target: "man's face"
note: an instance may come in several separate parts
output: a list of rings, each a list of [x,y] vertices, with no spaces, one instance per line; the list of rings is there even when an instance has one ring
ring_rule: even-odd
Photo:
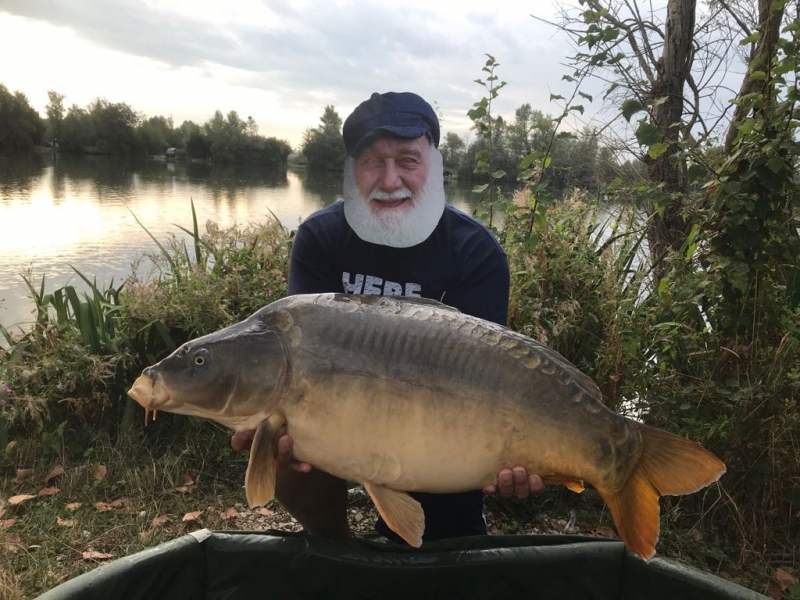
[[[344,206],[345,216],[350,226],[363,241],[399,248],[415,246],[428,238],[441,218],[445,204],[442,158],[438,150],[432,148],[427,138],[423,136],[417,139],[379,138],[357,157],[347,159],[344,170]]]
[[[376,140],[354,160],[354,171],[357,187],[374,213],[395,212],[406,212],[410,209],[427,181],[429,169],[430,142],[423,136],[414,140],[408,140],[384,137]]]

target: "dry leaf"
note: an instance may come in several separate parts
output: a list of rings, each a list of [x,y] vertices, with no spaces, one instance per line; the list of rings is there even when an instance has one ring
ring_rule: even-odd
[[[8,519],[6,520],[0,520],[0,529],[3,529],[11,527],[16,521],[16,519]]]
[[[74,503],[70,503],[66,504],[65,508],[68,510],[73,512],[78,509],[82,506],[82,503],[76,502]]]
[[[589,532],[594,535],[605,537],[613,538],[617,537],[616,533],[610,526],[601,525]]]
[[[190,477],[186,477],[184,482],[182,486],[175,488],[178,492],[182,493],[186,493],[190,491],[190,488],[194,485],[194,481]]]
[[[263,516],[269,516],[273,514],[273,511],[267,508],[263,507],[262,507],[257,511]]]
[[[77,524],[77,520],[73,519],[61,519],[63,518],[57,516],[57,524],[61,526],[68,527],[73,527]]]
[[[0,517],[1,519],[4,515],[6,511],[6,509],[2,506],[0,506]]]
[[[40,496],[51,496],[56,494],[60,492],[60,489],[55,487],[46,487],[39,491],[38,494]]]
[[[796,577],[791,573],[783,569],[777,569],[773,574],[773,576],[777,582],[783,592],[787,589],[798,581]]]
[[[22,549],[21,539],[19,535],[15,533],[9,533],[4,536],[0,537],[0,551],[3,551],[15,553]]]
[[[84,560],[105,560],[110,559],[114,557],[114,555],[109,553],[104,553],[93,551],[85,551],[81,553]]]
[[[106,477],[107,471],[107,467],[102,464],[98,464],[93,467],[93,475],[96,480],[101,481]]]
[[[702,543],[703,539],[703,535],[702,534],[699,530],[695,529],[690,529],[689,534],[693,540],[697,543]]]
[[[151,523],[151,527],[154,528],[159,527],[169,521],[169,517],[165,515],[162,516],[158,516],[153,519]]]
[[[18,505],[22,503],[31,499],[35,498],[35,496],[30,494],[24,494],[20,495],[16,495],[8,499],[8,503],[13,506]]]
[[[44,482],[47,483],[52,479],[56,477],[64,474],[65,472],[64,468],[60,465],[56,465],[45,478]]]
[[[200,511],[190,512],[185,514],[182,519],[183,522],[188,522],[197,520],[200,515],[205,511],[201,510]]]
[[[111,506],[107,503],[103,502],[96,502],[94,505],[97,511],[102,512],[106,512],[111,510]]]
[[[15,478],[13,478],[13,482],[19,483],[28,479],[32,477],[34,473],[34,469],[17,469]]]
[[[239,515],[235,508],[231,507],[224,512],[220,512],[220,518],[224,521],[232,520],[238,517]]]
[[[129,499],[128,499],[124,497],[123,498],[119,498],[113,501],[109,504],[110,507],[117,508],[129,505],[130,503]]]

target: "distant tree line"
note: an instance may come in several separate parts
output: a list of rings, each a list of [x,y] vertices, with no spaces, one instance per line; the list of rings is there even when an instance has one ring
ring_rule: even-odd
[[[556,120],[550,115],[534,109],[527,103],[516,109],[513,121],[508,122],[501,116],[496,117],[492,128],[491,149],[493,171],[501,170],[506,173],[504,180],[516,181],[522,159],[534,152],[549,153],[551,163],[545,175],[547,186],[558,193],[576,188],[594,191],[624,174],[626,178],[640,178],[644,173],[644,165],[638,160],[621,161],[616,151],[599,143],[599,136],[588,127],[578,133],[566,132],[556,133]],[[465,140],[456,133],[448,132],[440,145],[446,171],[462,180],[483,181],[487,175],[475,173],[479,155],[487,148],[490,142],[485,136],[476,135],[472,140]]]
[[[253,118],[242,119],[235,110],[225,115],[219,110],[203,125],[187,120],[176,128],[171,118],[160,116],[146,117],[124,103],[113,103],[105,99],[96,99],[83,109],[74,104],[66,110],[64,103],[65,96],[54,91],[49,91],[46,118],[42,118],[21,92],[12,93],[0,83],[0,152],[11,153],[31,150],[38,145],[57,143],[60,152],[138,156],[149,155],[163,155],[168,148],[176,148],[179,154],[195,159],[209,159],[215,162],[258,164],[273,166],[285,164],[292,148],[287,141],[261,136]]]
[[[578,134],[555,134],[554,117],[535,110],[527,102],[516,110],[513,122],[508,122],[497,116],[493,129],[493,170],[505,170],[507,182],[516,181],[522,158],[537,150],[550,152],[552,164],[547,174],[549,187],[556,191],[570,190],[576,187],[587,190],[597,190],[601,185],[612,181],[624,173],[629,178],[641,178],[644,174],[644,164],[637,160],[620,162],[616,152],[610,148],[601,146],[597,135],[588,128]],[[342,120],[333,106],[326,106],[318,127],[305,130],[301,149],[311,171],[341,171],[346,155],[342,132]],[[484,137],[477,136],[471,141],[466,141],[456,133],[448,132],[440,144],[446,170],[453,176],[462,180],[479,182],[483,176],[475,173],[478,155],[489,144]]]

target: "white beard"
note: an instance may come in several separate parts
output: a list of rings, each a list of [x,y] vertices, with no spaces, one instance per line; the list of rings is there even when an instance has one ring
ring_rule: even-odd
[[[345,162],[343,190],[345,218],[358,237],[366,242],[398,248],[407,248],[421,243],[429,237],[436,227],[443,213],[445,205],[445,194],[443,184],[443,159],[439,150],[431,146],[428,177],[421,191],[412,198],[413,205],[406,211],[381,210],[375,211],[371,208],[369,200],[363,196],[356,185],[353,159],[349,156]],[[403,189],[390,193],[371,192],[370,197],[379,197],[384,199],[401,198],[412,196],[410,190]]]

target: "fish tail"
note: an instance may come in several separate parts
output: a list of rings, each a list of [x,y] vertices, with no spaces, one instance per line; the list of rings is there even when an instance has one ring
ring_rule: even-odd
[[[693,493],[719,479],[726,470],[724,463],[699,445],[685,438],[638,423],[636,427],[642,435],[642,455],[625,483],[614,491],[598,486],[598,490],[608,506],[620,537],[628,548],[646,561],[654,555],[660,527],[658,498],[663,495],[679,495]]]

